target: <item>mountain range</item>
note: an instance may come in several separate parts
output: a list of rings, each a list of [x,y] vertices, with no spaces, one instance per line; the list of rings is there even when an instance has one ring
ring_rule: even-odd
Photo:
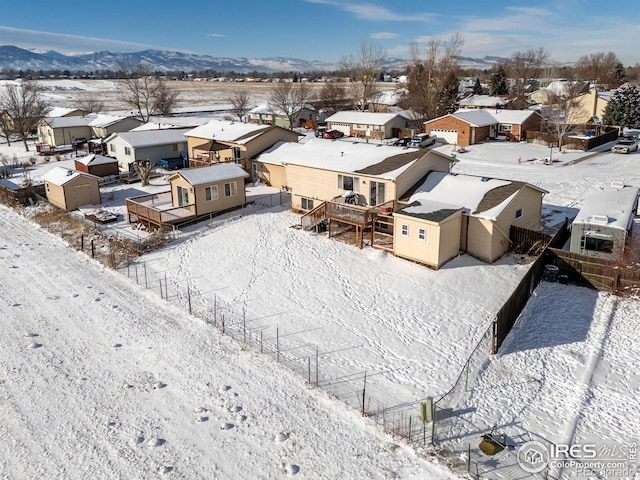
[[[156,71],[183,71],[188,72],[210,70],[221,72],[233,71],[238,73],[261,72],[293,72],[330,71],[338,69],[338,63],[305,60],[281,57],[255,58],[228,58],[171,51],[151,50],[129,53],[122,53],[105,51],[77,54],[64,54],[51,50],[45,52],[25,49],[14,46],[0,46],[0,68],[10,68],[18,70],[69,70],[76,71],[117,70],[119,65],[135,65],[141,63],[150,64]],[[460,64],[466,68],[490,68],[494,63],[508,60],[498,57],[486,57],[479,59],[459,57]],[[407,59],[387,58],[383,66],[386,70],[402,70],[407,63]]]

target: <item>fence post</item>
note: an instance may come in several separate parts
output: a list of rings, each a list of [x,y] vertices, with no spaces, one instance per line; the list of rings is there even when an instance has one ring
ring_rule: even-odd
[[[189,313],[191,316],[192,312],[191,297],[190,292],[190,288],[187,284],[187,289],[188,305]]]
[[[91,248],[92,258],[95,258],[95,252],[94,239],[92,239],[91,242]]]
[[[365,416],[365,408],[366,388],[366,372],[365,370],[364,376],[364,380],[362,398],[362,406],[361,415],[364,416]]]
[[[159,279],[159,286],[161,298],[161,299],[165,298],[163,296],[162,279]]]

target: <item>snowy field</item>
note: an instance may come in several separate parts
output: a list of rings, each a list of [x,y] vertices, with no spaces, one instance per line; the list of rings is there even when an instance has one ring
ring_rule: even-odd
[[[415,451],[380,433],[379,417],[403,411],[418,415],[417,403],[428,396],[438,397],[452,387],[466,359],[529,265],[525,260],[509,254],[490,266],[463,254],[437,272],[369,248],[361,249],[291,228],[300,218],[283,207],[253,206],[189,228],[165,248],[139,258],[136,264],[115,272],[103,268],[6,209],[0,209],[0,252],[3,262],[0,312],[3,343],[0,386],[3,438],[15,439],[0,448],[0,470],[10,478],[283,478],[451,478],[445,469],[417,458]],[[483,458],[476,448],[480,437],[494,425],[518,445],[532,438],[557,444],[586,442],[626,446],[637,441],[638,410],[638,300],[619,298],[578,287],[542,283],[498,355],[489,359],[460,402],[470,428],[448,442],[456,453],[472,443],[474,461],[483,478],[533,478],[518,468],[513,451]],[[606,152],[560,152],[535,145],[497,142],[470,146],[458,159],[454,172],[526,181],[545,189],[543,226],[550,231],[575,214],[589,193],[616,180],[640,186],[639,154],[616,155]],[[123,212],[123,199],[140,186],[108,187],[103,192],[107,209]],[[74,163],[69,158],[29,168],[28,175],[36,181],[49,167]],[[219,336],[222,314],[228,330],[245,331],[246,343]],[[366,373],[366,420],[357,413]],[[0,145],[0,153],[23,155],[23,147]],[[146,191],[162,191],[168,186],[161,176]],[[550,472],[552,478],[578,478],[575,471]],[[251,187],[248,194],[257,196],[271,191],[260,185]],[[161,299],[157,285],[165,281],[169,302]],[[272,352],[277,341],[281,364]],[[270,353],[258,354],[262,342]],[[592,471],[589,478],[608,478]],[[321,385],[310,389],[305,380]],[[190,303],[195,316],[186,315]],[[448,154],[452,146],[439,146]]]

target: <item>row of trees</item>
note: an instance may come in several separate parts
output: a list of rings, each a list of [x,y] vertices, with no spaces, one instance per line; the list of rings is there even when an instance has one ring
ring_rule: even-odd
[[[24,143],[25,149],[29,150],[27,141],[37,128],[39,122],[48,115],[52,107],[46,100],[42,90],[38,83],[28,78],[18,83],[7,83],[0,93],[0,135],[6,139],[8,146],[16,138]],[[122,67],[124,89],[120,98],[128,107],[132,108],[143,121],[148,122],[153,115],[170,115],[178,101],[178,92],[174,89],[169,87],[165,79],[155,75],[150,66],[142,65]],[[104,101],[94,96],[88,96],[78,102],[75,106],[89,113],[104,111]]]

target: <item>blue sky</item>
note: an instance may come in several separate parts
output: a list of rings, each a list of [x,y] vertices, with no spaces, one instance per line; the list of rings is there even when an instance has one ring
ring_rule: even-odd
[[[14,0],[5,3],[0,10],[0,45],[14,45],[25,48],[51,49],[66,53],[104,50],[119,51],[136,51],[149,48],[183,51],[220,57],[290,57],[308,60],[337,61],[346,55],[357,54],[361,41],[371,41],[381,46],[390,57],[408,58],[408,46],[412,41],[424,46],[434,36],[443,39],[458,31],[464,40],[462,54],[469,57],[498,56],[507,57],[515,51],[543,47],[549,51],[554,61],[571,62],[588,53],[613,51],[626,66],[640,62],[638,30],[640,6],[636,0],[600,2],[575,0],[530,2],[481,0],[434,1],[422,0],[383,1],[377,0],[242,0],[222,2],[214,0],[193,0],[186,2],[163,0],[109,0],[105,2],[32,0],[25,4]]]

